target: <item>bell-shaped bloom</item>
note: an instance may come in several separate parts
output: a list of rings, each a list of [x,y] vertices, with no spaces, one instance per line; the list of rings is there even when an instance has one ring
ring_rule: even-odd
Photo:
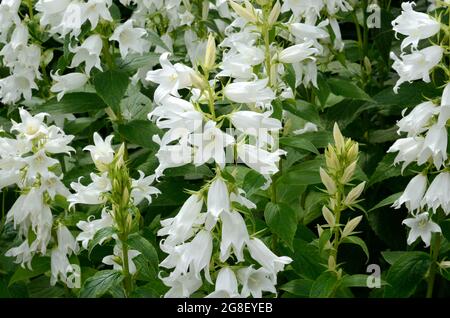
[[[71,264],[66,253],[58,248],[53,249],[50,254],[51,258],[51,270],[50,285],[54,286],[58,280],[63,282],[70,288],[80,288],[81,279],[81,275],[79,266],[75,266]]]
[[[60,163],[59,161],[46,155],[45,151],[42,149],[35,153],[23,159],[27,165],[26,178],[29,180],[36,180],[40,176],[45,178],[54,174],[48,169]]]
[[[278,132],[282,127],[281,121],[275,118],[271,118],[271,112],[268,111],[263,113],[259,113],[251,111],[238,111],[233,113],[229,116],[232,123],[235,128],[245,134],[257,137],[259,145],[269,144],[269,145],[273,146],[274,140],[270,133],[274,132]]]
[[[235,202],[247,208],[248,209],[255,209],[256,207],[256,205],[251,201],[245,197],[246,194],[244,190],[240,188],[236,188],[238,189],[234,192],[231,192],[230,197],[231,202]]]
[[[85,63],[85,73],[89,74],[92,68],[95,67],[101,71],[102,71],[100,56],[102,49],[102,41],[100,35],[94,34],[85,39],[82,45],[78,47],[74,48],[70,48],[70,52],[75,53],[70,66],[71,68],[79,66],[81,63]]]
[[[193,104],[180,98],[174,97],[169,95],[162,100],[162,105],[157,107],[150,113],[148,115],[149,121],[156,117],[156,125],[161,129],[172,129],[183,128],[190,132],[198,131],[203,122],[203,115],[195,109]]]
[[[329,34],[325,28],[325,27],[329,22],[325,21],[316,26],[304,23],[293,23],[289,25],[291,33],[299,40],[312,39],[325,39],[329,38]]]
[[[247,244],[251,257],[259,263],[265,269],[270,273],[275,276],[278,272],[283,270],[285,265],[289,264],[293,261],[290,257],[284,256],[279,257],[274,254],[259,238],[253,238],[249,240]]]
[[[224,148],[234,143],[235,141],[233,137],[216,127],[216,122],[210,120],[205,125],[202,133],[199,133],[191,135],[190,142],[195,148],[194,153],[194,164],[199,166],[207,162],[212,158],[222,169],[225,165],[226,161],[225,151]]]
[[[109,8],[112,4],[112,0],[88,0],[85,5],[85,9],[84,13],[86,17],[86,19],[90,21],[91,26],[91,30],[95,29],[98,23],[100,18],[107,21],[111,21],[113,20],[109,10]]]
[[[84,249],[87,249],[89,243],[93,238],[94,236],[100,229],[112,226],[114,222],[111,216],[106,209],[103,209],[101,215],[101,219],[92,220],[88,219],[88,221],[79,221],[76,225],[81,231],[76,238],[77,241],[81,241],[81,244]],[[104,237],[98,244],[102,244],[108,237]]]
[[[51,74],[51,78],[56,82],[51,86],[50,91],[54,93],[58,93],[57,96],[57,100],[60,101],[63,96],[68,92],[74,91],[79,89],[85,85],[88,80],[88,76],[82,73],[71,73],[64,75],[58,75],[58,70],[55,74]]]
[[[397,92],[400,85],[405,82],[409,82],[420,79],[426,82],[430,82],[430,71],[441,61],[443,54],[443,48],[436,45],[434,45],[418,51],[415,51],[410,54],[402,54],[400,59],[391,51],[391,57],[394,61],[392,68],[397,72],[400,77],[395,86],[393,91]]]
[[[412,218],[405,219],[402,223],[408,226],[410,230],[407,240],[408,245],[410,245],[416,241],[419,236],[425,244],[425,247],[428,247],[430,244],[432,233],[441,233],[441,230],[438,224],[437,224],[431,220],[428,213],[424,212],[415,216]]]
[[[421,202],[426,190],[427,184],[427,179],[426,175],[422,174],[418,174],[413,178],[409,182],[402,195],[395,201],[393,205],[396,209],[400,208],[402,204],[406,204],[405,205],[410,212],[415,211],[421,208]]]
[[[212,229],[221,213],[230,211],[230,197],[229,193],[228,188],[225,182],[222,178],[216,178],[211,184],[208,190],[207,201],[207,205],[208,217],[206,223],[206,227],[208,230]]]
[[[448,136],[446,127],[435,124],[428,131],[425,138],[422,151],[420,153],[417,161],[419,165],[423,164],[431,157],[436,168],[439,169],[443,163],[447,160],[447,150]]]
[[[257,80],[250,82],[237,82],[229,84],[224,88],[224,95],[229,99],[234,102],[239,103],[261,103],[265,104],[270,102],[275,99],[275,94],[271,88],[267,87],[268,82],[268,78],[264,78],[266,79]]]
[[[159,85],[154,94],[154,99],[157,104],[161,103],[166,96],[171,95],[179,97],[178,90],[192,86],[193,82],[194,71],[190,68],[180,63],[173,64],[168,59],[170,52],[166,52],[160,55],[160,64],[162,68],[157,70],[147,72],[146,80],[159,84]]]
[[[393,30],[397,33],[407,36],[402,42],[401,47],[402,50],[411,45],[412,49],[416,49],[420,40],[429,38],[439,32],[441,26],[439,22],[435,20],[429,15],[427,13],[417,12],[413,9],[414,2],[402,2],[402,14],[392,21]]]
[[[107,192],[110,191],[112,187],[111,182],[106,171],[103,174],[99,176],[93,173],[90,175],[93,182],[86,186],[84,186],[81,182],[82,177],[79,178],[78,182],[72,182],[69,186],[76,192],[67,197],[67,201],[71,204],[69,204],[69,208],[76,204],[84,204],[93,205],[102,204],[106,202],[106,197],[103,195]]]
[[[287,0],[282,3],[281,12],[285,12],[291,10],[295,17],[304,16],[309,16],[311,15],[316,18],[320,16],[320,12],[324,7],[325,4],[323,0]]]
[[[150,44],[143,37],[147,34],[146,30],[142,28],[137,28],[133,27],[133,20],[129,19],[124,23],[115,28],[113,35],[110,37],[110,41],[114,41],[118,42],[119,46],[119,50],[122,58],[124,58],[130,53],[137,53],[141,54],[148,50]]]
[[[407,115],[397,122],[398,129],[398,133],[403,132],[408,132],[408,137],[417,135],[427,130],[427,126],[430,120],[434,115],[439,114],[440,108],[429,101],[430,102],[424,102],[418,105]],[[406,108],[403,112],[403,115],[406,110]]]
[[[170,251],[168,256],[160,263],[160,266],[169,269],[175,268],[172,275],[185,275],[189,272],[192,272],[199,280],[201,277],[201,271],[204,270],[206,280],[212,283],[209,270],[213,247],[212,234],[208,231],[200,230],[191,242],[176,246]]]
[[[283,63],[298,63],[303,61],[307,59],[316,59],[312,56],[319,53],[318,49],[313,47],[314,42],[310,39],[309,41],[299,44],[294,45],[287,48],[280,52],[278,56],[279,61]]]
[[[194,235],[196,231],[195,225],[200,222],[200,216],[203,204],[203,198],[197,194],[192,194],[185,202],[175,217],[166,219],[161,222],[162,228],[157,232],[158,236],[169,236],[161,243],[164,245],[169,245],[174,246],[186,241]]]
[[[21,107],[19,111],[21,122],[18,123],[13,120],[12,123],[13,123],[11,131],[16,131],[21,134],[25,136],[28,141],[34,139],[40,135],[46,135],[48,132],[47,126],[43,123],[46,116],[50,115],[46,113],[40,113],[33,116],[26,110]]]
[[[269,152],[256,146],[248,144],[240,143],[237,146],[237,150],[238,158],[243,162],[249,167],[263,175],[271,175],[279,171],[278,164],[281,155],[287,154],[285,151],[279,149],[273,152]]]
[[[225,53],[224,53],[220,67],[223,70],[217,74],[218,77],[223,76],[231,77],[244,80],[250,80],[253,76],[253,66],[261,64],[264,60],[264,52],[261,48],[242,43],[236,43],[235,48]]]
[[[450,212],[450,197],[448,194],[450,190],[450,172],[442,172],[436,176],[430,185],[422,200],[422,207],[426,206],[432,209],[436,214],[436,210],[441,207],[447,216]]]
[[[235,211],[227,212],[228,211],[223,211],[220,216],[222,223],[222,237],[220,245],[220,259],[223,263],[229,258],[232,250],[236,256],[238,263],[244,261],[243,251],[246,243],[249,239],[247,228],[244,220],[240,213]]]
[[[139,179],[132,179],[132,189],[130,194],[133,199],[134,205],[137,205],[145,199],[147,200],[149,204],[153,201],[151,195],[156,195],[162,193],[156,188],[151,186],[155,179],[155,175],[146,176],[143,172],[139,170],[139,175],[140,175]]]
[[[402,171],[412,162],[417,160],[419,154],[422,150],[424,143],[424,137],[408,137],[406,138],[401,138],[396,140],[392,146],[388,149],[387,153],[394,152],[398,152],[398,154],[394,160],[394,164],[401,162],[403,162]]]
[[[108,265],[112,265],[114,270],[118,270],[121,271],[123,267],[123,252],[122,247],[118,244],[117,243],[114,247],[113,251],[113,255],[106,256],[102,259],[102,263]],[[133,259],[142,253],[140,251],[134,250],[130,249],[132,250],[128,250],[128,261],[129,273],[131,274],[135,274],[137,269]]]
[[[240,296],[238,289],[238,284],[236,276],[233,270],[229,267],[222,267],[219,272],[215,284],[215,291],[205,297],[208,298],[239,298]]]
[[[276,294],[275,283],[273,279],[273,273],[269,271],[264,268],[260,268],[255,270],[252,265],[248,267],[243,268],[238,271],[238,278],[243,286],[241,292],[242,297],[249,297],[250,295],[254,298],[262,298],[262,292],[268,292]]]
[[[185,274],[173,273],[170,276],[161,278],[162,282],[167,286],[170,287],[169,291],[163,296],[166,298],[186,298],[188,297],[202,286],[202,279],[196,275],[192,271]]]
[[[68,34],[72,37],[78,37],[81,32],[81,28],[87,18],[85,14],[85,3],[81,1],[71,1],[64,10],[59,25],[55,26],[53,29],[59,33],[64,37]]]
[[[157,179],[163,175],[164,171],[168,168],[179,167],[187,164],[192,161],[192,147],[188,144],[187,140],[188,136],[184,133],[180,140],[178,144],[169,144],[167,143],[171,138],[168,140],[161,140],[158,135],[153,136],[153,141],[160,145],[160,149],[158,151],[155,156],[157,157],[159,162],[159,166],[155,170],[155,175]],[[180,129],[176,129],[175,133],[180,133]]]
[[[113,135],[106,137],[104,141],[101,137],[96,131],[93,136],[94,145],[86,146],[83,150],[90,152],[93,161],[97,168],[101,171],[106,171],[109,164],[113,161],[114,155],[114,150],[112,149],[111,142],[113,138]]]

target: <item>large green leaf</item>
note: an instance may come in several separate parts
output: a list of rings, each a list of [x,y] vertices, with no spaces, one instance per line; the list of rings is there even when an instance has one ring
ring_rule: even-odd
[[[111,107],[116,113],[120,112],[120,104],[127,90],[130,80],[128,74],[125,72],[117,70],[110,70],[96,74],[93,80],[95,88],[97,93],[109,107]]]
[[[125,124],[121,124],[118,126],[118,130],[121,135],[130,142],[134,144],[139,145],[143,147],[153,149],[157,149],[158,145],[152,140],[152,137],[161,131],[151,122],[147,120],[134,120]]]
[[[130,235],[127,242],[131,249],[134,249],[142,253],[142,254],[146,259],[153,267],[156,271],[158,268],[159,264],[158,255],[156,250],[151,243],[139,234],[137,233],[133,233],[135,234]]]
[[[24,281],[29,279],[40,275],[50,270],[50,258],[46,257],[34,257],[31,264],[32,269],[31,270],[27,268],[19,267],[17,269],[9,281],[9,286],[15,283],[20,281]]]
[[[81,113],[101,110],[107,107],[103,101],[97,94],[93,93],[76,92],[72,93],[65,94],[59,102],[55,97],[51,99],[45,103],[36,107],[36,111],[43,112],[47,112],[51,114],[60,114]]]
[[[280,289],[288,292],[296,296],[301,297],[309,297],[310,291],[312,286],[314,282],[313,280],[305,279],[295,279],[279,287]]]
[[[329,86],[332,93],[338,96],[342,96],[347,98],[361,100],[372,101],[371,97],[363,90],[351,81],[347,79],[334,78],[330,78],[327,82]]]
[[[319,252],[317,247],[303,240],[299,239],[294,239],[294,255],[293,259],[292,266],[298,275],[304,278],[314,280],[327,268],[322,264],[326,262],[320,257]]]
[[[316,279],[311,287],[310,294],[309,296],[312,298],[325,298],[332,297],[336,291],[339,284],[339,280],[336,273],[331,271],[325,271]]]
[[[390,268],[386,277],[386,280],[389,285],[385,287],[384,296],[390,298],[396,297],[397,298],[404,298],[412,296],[418,286],[424,278],[431,264],[430,255],[423,252],[406,252],[398,258]]]
[[[293,250],[292,244],[297,227],[297,219],[295,211],[288,205],[283,203],[275,203],[269,202],[266,206],[264,214],[267,223],[272,232],[276,234]]]
[[[93,298],[100,297],[107,293],[111,289],[121,283],[124,277],[120,271],[114,270],[104,270],[98,272],[91,277],[87,279],[80,292],[80,298]]]

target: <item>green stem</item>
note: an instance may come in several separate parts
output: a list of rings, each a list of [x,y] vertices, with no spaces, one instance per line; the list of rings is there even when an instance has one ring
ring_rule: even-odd
[[[122,240],[122,255],[123,267],[124,279],[123,283],[126,297],[129,297],[131,293],[132,289],[132,280],[131,275],[129,269],[129,262],[128,257],[129,251],[128,246],[126,242],[126,238],[125,236]]]
[[[431,247],[430,252],[432,260],[432,262],[430,266],[428,280],[428,286],[426,296],[426,298],[432,298],[435,281],[436,276],[437,264],[441,242],[441,233],[437,233],[433,235],[435,235],[435,239]]]
[[[30,19],[33,19],[34,18],[33,7],[33,0],[27,0],[26,2],[28,9]]]

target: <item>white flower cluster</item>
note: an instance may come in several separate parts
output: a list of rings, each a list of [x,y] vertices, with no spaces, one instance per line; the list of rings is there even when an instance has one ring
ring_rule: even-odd
[[[80,273],[69,263],[68,256],[78,251],[78,247],[73,237],[66,227],[60,224],[57,225],[56,240],[51,238],[54,225],[54,217],[52,213],[51,205],[57,195],[67,197],[70,193],[61,181],[63,175],[58,173],[59,161],[51,157],[51,155],[62,154],[70,154],[74,149],[68,145],[75,136],[67,135],[59,128],[55,126],[47,126],[43,121],[48,114],[42,113],[33,116],[24,109],[19,108],[21,122],[13,122],[10,133],[15,134],[15,138],[4,137],[0,138],[0,189],[9,186],[16,185],[20,190],[20,195],[7,214],[7,222],[13,222],[14,228],[18,228],[18,232],[23,241],[18,247],[11,248],[5,256],[16,257],[16,262],[31,269],[31,263],[34,255],[48,255],[48,244],[53,244],[50,254],[52,274],[51,285],[55,284],[58,278],[69,286],[74,286],[74,280]]]
[[[109,193],[112,189],[112,178],[109,174],[110,165],[113,163],[115,152],[111,145],[112,135],[106,137],[104,141],[98,133],[94,133],[94,145],[87,146],[83,150],[88,150],[99,172],[90,174],[91,182],[86,186],[81,183],[81,178],[76,182],[71,182],[71,187],[75,192],[67,197],[67,201],[70,202],[70,207],[76,204],[97,205],[106,205],[102,211],[100,219],[92,219],[92,216],[86,221],[78,221],[77,226],[81,231],[75,240],[81,241],[82,248],[87,249],[90,242],[98,231],[105,228],[117,226],[113,211],[107,206]],[[150,204],[152,200],[151,195],[155,195],[161,192],[151,185],[155,179],[154,175],[145,176],[143,172],[139,171],[140,176],[139,179],[132,179],[131,190],[130,196],[134,205],[139,205],[145,198]],[[113,233],[112,237],[116,242],[112,255],[104,257],[103,264],[112,265],[114,269],[121,270],[122,266],[118,260],[123,256],[122,244],[117,235]],[[136,272],[136,267],[132,261],[132,259],[141,253],[135,250],[128,250],[128,254],[130,267],[129,270],[132,275]],[[106,237],[100,243],[108,238]]]
[[[5,104],[11,104],[19,101],[22,97],[27,100],[31,99],[33,89],[38,89],[35,79],[41,79],[41,75],[39,69],[41,58],[41,49],[36,44],[29,44],[29,33],[27,25],[21,21],[18,12],[21,2],[20,0],[5,0],[0,3],[0,46],[2,46],[0,53],[0,57],[3,61],[2,64],[10,70],[10,75],[4,78],[0,79],[0,101]]]
[[[278,257],[259,239],[249,234],[244,214],[257,206],[245,197],[245,192],[225,177],[224,172],[227,163],[242,162],[265,177],[270,185],[270,176],[277,172],[279,159],[285,152],[277,148],[275,136],[283,128],[280,120],[271,117],[272,112],[259,109],[271,109],[271,103],[276,97],[270,86],[267,69],[262,72],[266,76],[259,80],[252,67],[265,61],[265,50],[256,44],[260,36],[249,22],[259,14],[247,3],[245,8],[234,3],[233,7],[240,16],[232,23],[227,36],[220,46],[228,48],[220,65],[221,71],[211,80],[195,70],[180,63],[172,65],[168,59],[169,53],[163,53],[160,57],[161,69],[149,71],[146,76],[147,80],[159,84],[155,92],[156,107],[148,116],[150,120],[155,120],[157,126],[166,131],[162,137],[155,136],[154,140],[161,145],[157,155],[160,164],[156,171],[157,178],[162,177],[165,169],[192,163],[197,166],[212,162],[216,167],[216,176],[199,191],[191,194],[176,216],[162,221],[158,236],[164,236],[159,247],[169,255],[159,264],[170,271],[169,275],[160,279],[169,287],[166,297],[189,297],[203,285],[203,276],[211,285],[215,279],[215,291],[208,297],[261,297],[263,292],[276,293],[277,273],[293,260],[288,257]],[[224,86],[223,95],[234,103],[245,104],[249,110],[237,110],[217,117],[215,108],[218,97],[216,91],[220,78],[224,76],[234,78],[234,82]],[[214,68],[216,51],[214,39],[210,37],[207,44],[202,67],[210,70]],[[236,135],[222,130],[226,119],[235,130]],[[191,97],[187,100],[182,98],[179,91],[184,88],[190,89]],[[251,258],[244,258],[245,249],[249,252]],[[235,27],[240,28],[239,32],[231,32]],[[228,158],[226,149],[230,149],[231,154]],[[306,48],[305,56],[310,55]]]
[[[393,91],[397,92],[400,85],[405,82],[409,82],[420,79],[426,82],[430,82],[430,70],[434,68],[441,60],[444,52],[443,48],[438,45],[432,45],[419,50],[417,48],[420,40],[428,39],[439,32],[441,27],[439,22],[428,14],[414,11],[413,6],[415,2],[403,2],[401,15],[392,22],[394,32],[407,36],[401,43],[401,48],[402,52],[399,58],[391,51],[391,58],[395,60],[392,66],[400,77],[395,86]],[[407,54],[403,51],[409,46],[411,46],[411,53]]]
[[[427,165],[424,171],[412,178],[402,195],[395,202],[393,206],[398,209],[404,204],[413,217],[407,219],[402,222],[411,228],[408,239],[408,244],[412,244],[419,236],[428,247],[431,239],[431,232],[441,232],[440,227],[431,220],[432,215],[437,213],[437,209],[441,208],[447,216],[450,212],[450,200],[448,195],[450,188],[450,175],[446,170],[448,157],[447,152],[448,140],[447,121],[450,117],[450,83],[443,90],[440,105],[436,105],[433,101],[424,102],[416,106],[406,115],[404,110],[402,119],[397,122],[398,133],[406,133],[406,137],[398,139],[387,152],[398,152],[394,163],[403,162],[402,170],[411,163],[416,162],[419,166]],[[395,60],[393,67],[399,74],[400,78],[394,90],[396,91],[402,82],[421,79],[426,82],[430,81],[429,71],[439,63],[442,58],[444,50],[436,44],[418,51],[417,47],[420,41],[428,38],[440,32],[440,23],[428,14],[414,11],[413,7],[414,3],[406,2],[402,4],[403,12],[392,23],[396,32],[406,36],[401,45],[402,50],[411,45],[411,54],[406,55],[402,54],[402,61],[392,54]],[[434,166],[439,173],[428,186],[427,172]],[[434,212],[429,216],[428,210]]]

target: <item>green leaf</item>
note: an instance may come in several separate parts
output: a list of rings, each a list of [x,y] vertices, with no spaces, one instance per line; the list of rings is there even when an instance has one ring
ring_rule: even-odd
[[[378,203],[367,212],[369,212],[385,206],[391,205],[401,196],[403,192],[399,192],[389,196]]]
[[[365,242],[360,238],[356,236],[346,236],[342,241],[342,243],[347,244],[354,244],[360,246],[361,248],[364,252],[367,258],[368,261],[369,257],[369,251]]]
[[[301,297],[309,297],[310,291],[312,286],[314,282],[313,280],[305,279],[295,279],[279,287],[280,289],[288,292],[296,296]]]
[[[368,275],[362,274],[356,274],[354,275],[347,275],[343,277],[340,286],[343,287],[368,287],[367,283],[367,279],[372,276]]]
[[[9,281],[8,287],[15,283],[21,281],[27,280],[34,277],[38,276],[50,270],[50,257],[34,257],[31,263],[32,270],[19,266]]]
[[[283,145],[304,150],[306,150],[315,154],[319,154],[319,152],[315,146],[308,140],[304,138],[303,139],[301,135],[300,136],[290,137],[284,137],[280,138],[280,143]]]
[[[379,162],[374,172],[370,178],[370,180],[367,187],[373,186],[372,185],[390,178],[402,175],[401,174],[401,165],[394,165],[394,158],[398,154],[390,153],[385,155],[383,159]]]
[[[151,43],[160,47],[167,51],[171,51],[159,36],[154,32],[150,30],[146,30],[147,32],[147,36]]]
[[[442,233],[445,238],[450,241],[450,220],[444,220],[440,222],[439,225],[441,227]]]
[[[101,241],[110,237],[115,233],[115,229],[112,227],[104,227],[106,228],[102,228],[95,233],[93,239],[89,242],[88,247],[88,253],[91,254],[92,250],[96,245],[100,244]]]
[[[327,82],[329,86],[332,93],[336,95],[341,96],[352,99],[369,101],[373,100],[366,92],[356,85],[349,80],[348,79],[330,78]]]
[[[273,233],[278,235],[292,250],[293,246],[292,244],[297,227],[297,220],[295,211],[286,204],[282,203],[275,203],[269,202],[266,206],[264,213],[265,219],[269,227]]]
[[[94,85],[97,93],[109,107],[111,107],[115,113],[120,112],[120,104],[127,90],[130,80],[128,74],[125,72],[117,70],[110,70],[96,74],[93,80]]]
[[[144,148],[157,149],[158,145],[152,140],[153,136],[161,132],[153,123],[147,120],[134,120],[125,124],[121,124],[118,126],[118,130],[121,135],[130,142],[137,145],[144,147]]]
[[[98,272],[91,277],[87,279],[80,292],[80,298],[95,298],[100,297],[107,293],[110,289],[116,286],[121,283],[124,277],[120,271],[114,270],[104,270]]]
[[[135,233],[130,235],[127,241],[128,245],[133,249],[137,250],[142,253],[142,254],[146,259],[153,267],[156,271],[158,268],[159,264],[158,255],[156,250],[150,242],[143,237],[137,233]]]
[[[331,229],[325,229],[322,233],[319,238],[318,247],[320,252],[322,252],[324,250],[325,246],[330,239],[332,235],[332,233]]]
[[[81,113],[101,110],[107,107],[103,101],[97,94],[93,93],[76,92],[72,93],[65,94],[61,100],[57,101],[56,97],[51,99],[45,103],[37,107],[36,106],[36,111],[43,112],[47,112],[51,114],[58,114]]]
[[[422,252],[405,252],[402,256],[398,258],[390,268],[385,279],[389,285],[384,289],[384,297],[391,298],[404,298],[412,296],[418,286],[424,278],[430,266],[431,262],[429,254]]]
[[[303,119],[314,123],[320,126],[321,124],[321,120],[318,112],[316,106],[312,104],[302,100],[297,100],[290,99],[283,101],[283,108],[293,114]]]
[[[150,67],[154,66],[158,64],[160,55],[153,52],[149,52],[145,54],[128,54],[124,61],[119,59],[119,68],[126,72],[136,72],[139,68],[146,67]]]
[[[392,265],[404,254],[408,252],[402,251],[383,251],[381,253],[383,257],[386,261],[388,263],[391,265]]]
[[[123,119],[128,121],[135,120],[143,120],[147,121],[147,117],[148,113],[152,110],[152,103],[150,99],[145,95],[140,92],[140,86],[130,85],[124,97],[121,102],[120,108]]]
[[[300,239],[294,239],[294,255],[292,265],[293,268],[298,275],[304,278],[314,280],[325,270],[325,266],[323,266],[324,260],[320,257],[319,252],[316,246],[305,241]]]
[[[316,159],[304,162],[294,166],[289,169],[285,174],[280,177],[280,182],[283,182],[287,184],[299,185],[322,184],[319,172],[319,168],[324,164],[323,159],[324,158],[318,157]]]
[[[286,82],[292,90],[292,92],[295,92],[296,90],[296,80],[295,71],[292,65],[293,64],[286,64],[284,65],[285,69],[285,74],[284,78],[286,81]]]
[[[311,287],[309,298],[327,298],[333,296],[338,286],[339,282],[336,272],[325,271],[316,279]]]
[[[253,170],[251,170],[245,175],[243,183],[243,188],[245,191],[248,197],[249,197],[255,193],[266,183],[266,179],[259,173]]]

